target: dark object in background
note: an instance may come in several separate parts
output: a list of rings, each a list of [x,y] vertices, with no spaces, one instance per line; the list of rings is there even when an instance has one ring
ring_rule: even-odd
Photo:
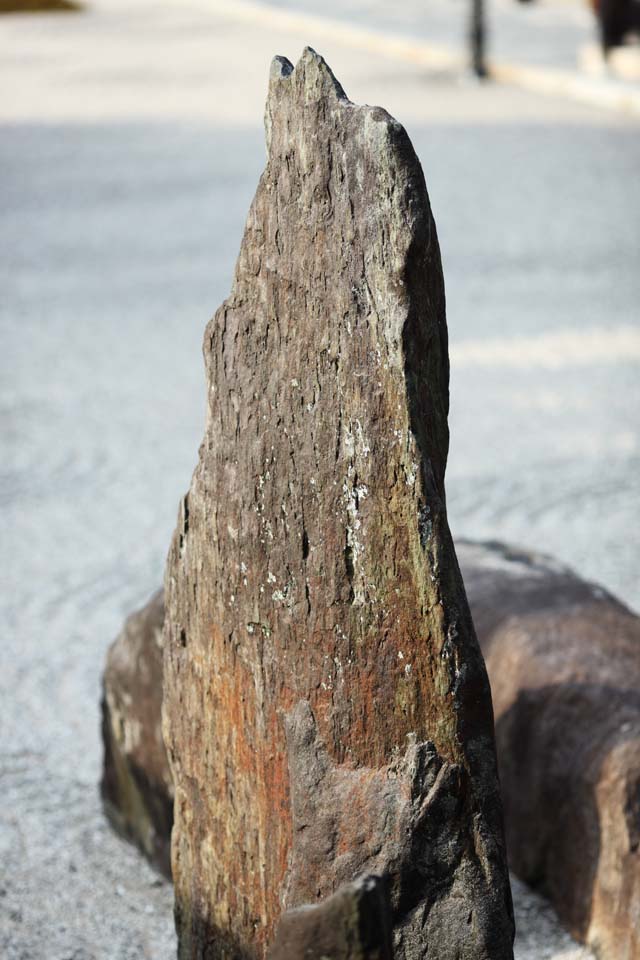
[[[101,789],[105,812],[116,830],[139,847],[155,867],[170,878],[170,840],[173,817],[173,786],[161,730],[162,682],[162,633],[164,617],[163,593],[160,589],[145,606],[127,619],[122,631],[108,651],[103,681],[102,724],[105,755]]]
[[[594,947],[601,960],[639,960],[640,944],[640,619],[605,591],[583,581],[551,559],[499,546],[463,543],[456,545],[476,628],[491,680],[496,726],[496,735],[510,862],[516,874],[547,896],[574,937]]]
[[[472,62],[472,68],[475,74],[480,78],[485,78],[487,75],[486,56],[486,24],[484,0],[471,0],[471,12],[470,39]]]
[[[0,14],[5,13],[24,13],[47,12],[74,12],[82,9],[82,5],[72,0],[0,0]]]
[[[391,937],[392,917],[386,884],[381,878],[369,876],[343,886],[332,896],[318,904],[306,905],[286,912],[280,921],[273,947],[269,954],[269,960],[387,960],[392,960],[393,954]]]
[[[605,55],[612,49],[622,45],[630,33],[640,31],[640,0],[591,0],[598,22],[602,47]]]

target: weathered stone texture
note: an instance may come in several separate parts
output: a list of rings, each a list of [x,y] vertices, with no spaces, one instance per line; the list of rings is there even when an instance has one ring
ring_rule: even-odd
[[[597,947],[603,960],[630,960],[640,953],[640,858],[638,854],[640,778],[640,620],[605,591],[583,581],[550,559],[501,545],[460,542],[457,548],[479,637],[487,657],[496,708],[499,757],[505,798],[511,862],[519,876],[546,892],[576,937]],[[327,756],[306,703],[301,703],[286,723],[293,774],[292,818],[296,824],[291,860],[315,873],[323,866],[322,837],[344,832],[345,812],[353,804],[368,817],[359,824],[361,837],[334,872],[336,884],[375,859],[367,848],[375,838],[381,848],[393,841],[387,825],[412,816],[408,797],[422,792],[415,782],[419,756],[438,764],[425,745],[410,743],[400,762],[380,770],[335,768]],[[139,716],[141,744],[154,737],[161,706],[160,679],[138,691],[137,682],[148,670],[115,672],[107,670],[107,685],[122,704],[121,685],[125,686],[127,704],[149,703]],[[136,625],[153,624],[146,645],[124,661],[135,665],[141,657],[154,659],[153,676],[158,677],[158,644],[153,639],[163,619],[159,597],[152,598],[148,612],[133,617],[118,644],[138,644]],[[170,776],[166,760],[159,774],[155,749],[137,752],[138,782],[149,781],[148,762],[155,768],[154,783],[166,792],[163,810],[171,803]],[[105,782],[118,783],[107,724]],[[144,850],[149,812],[128,830]],[[120,810],[118,823],[126,809],[130,789],[112,791],[108,800]],[[169,844],[169,820],[165,817],[154,827],[162,839]]]
[[[458,544],[458,551],[475,623],[485,656],[492,686],[496,720],[496,735],[510,860],[517,875],[548,895],[563,921],[577,938],[594,946],[601,960],[636,960],[640,955],[640,619],[600,588],[584,582],[550,559],[496,545]]]
[[[269,954],[269,960],[376,960],[392,960],[392,917],[386,884],[381,878],[364,877],[359,880],[343,886],[329,898],[315,905],[307,905],[289,910],[281,918],[273,947]]]
[[[163,665],[162,643],[164,614],[163,591],[158,591],[143,609],[128,618],[121,633],[109,649],[104,673],[102,709],[103,723],[104,763],[101,790],[106,813],[117,830],[139,846],[156,867],[170,877],[170,838],[173,815],[173,786],[162,735],[161,716]]]
[[[176,790],[172,860],[181,958],[263,957],[283,910],[322,899],[359,874],[388,875],[397,957],[439,960],[499,960],[512,956],[512,918],[495,760],[491,698],[446,520],[444,478],[447,449],[448,366],[443,284],[438,242],[421,168],[404,129],[382,109],[352,105],[322,59],[307,48],[296,68],[280,57],[273,62],[266,111],[268,158],[247,222],[231,293],[207,327],[204,342],[208,395],[207,425],[198,464],[181,508],[166,570],[164,729]]]

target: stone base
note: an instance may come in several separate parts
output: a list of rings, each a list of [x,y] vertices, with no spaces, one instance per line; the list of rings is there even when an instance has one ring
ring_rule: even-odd
[[[457,550],[475,623],[492,684],[499,763],[511,865],[517,875],[546,895],[574,937],[595,947],[603,960],[634,960],[640,952],[640,619],[601,588],[580,580],[571,571],[548,558],[496,544],[458,543]],[[135,724],[130,704],[146,703],[146,712],[135,713],[140,723],[158,731],[161,711],[161,658],[157,642],[163,618],[161,594],[156,594],[145,610],[131,618],[109,654],[105,685],[116,713],[105,706],[105,772],[103,790],[112,822],[167,872],[172,795],[166,758],[154,738],[152,753],[138,753],[140,768],[134,767],[123,731]],[[151,772],[143,765],[151,755],[165,765],[153,770],[157,794],[145,787]],[[156,685],[151,688],[141,665],[149,656]],[[147,728],[141,727],[140,742],[148,740]]]

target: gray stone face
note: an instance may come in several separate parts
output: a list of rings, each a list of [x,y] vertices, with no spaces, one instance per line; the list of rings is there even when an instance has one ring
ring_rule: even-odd
[[[382,109],[351,104],[322,58],[307,48],[296,68],[280,57],[273,62],[265,117],[268,157],[247,221],[231,292],[207,328],[204,343],[208,398],[207,425],[190,489],[183,501],[167,564],[163,724],[176,792],[172,861],[181,958],[264,957],[285,909],[321,900],[362,873],[380,873],[389,879],[396,956],[404,960],[500,960],[512,957],[513,926],[496,767],[490,692],[447,524],[443,482],[447,454],[448,364],[443,280],[436,231],[420,165],[404,129]]]

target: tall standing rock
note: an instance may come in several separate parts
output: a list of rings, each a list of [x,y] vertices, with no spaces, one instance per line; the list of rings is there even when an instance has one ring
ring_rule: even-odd
[[[208,395],[207,427],[189,492],[182,503],[166,571],[164,729],[176,790],[172,860],[181,958],[263,957],[283,910],[322,899],[358,875],[383,874],[389,881],[396,957],[438,960],[501,960],[512,957],[513,926],[495,759],[491,698],[446,520],[444,478],[447,451],[448,363],[443,281],[437,237],[421,168],[405,130],[382,109],[351,104],[322,58],[308,48],[295,69],[282,57],[273,61],[266,110],[268,161],[250,210],[230,295],[207,327],[204,342]]]

